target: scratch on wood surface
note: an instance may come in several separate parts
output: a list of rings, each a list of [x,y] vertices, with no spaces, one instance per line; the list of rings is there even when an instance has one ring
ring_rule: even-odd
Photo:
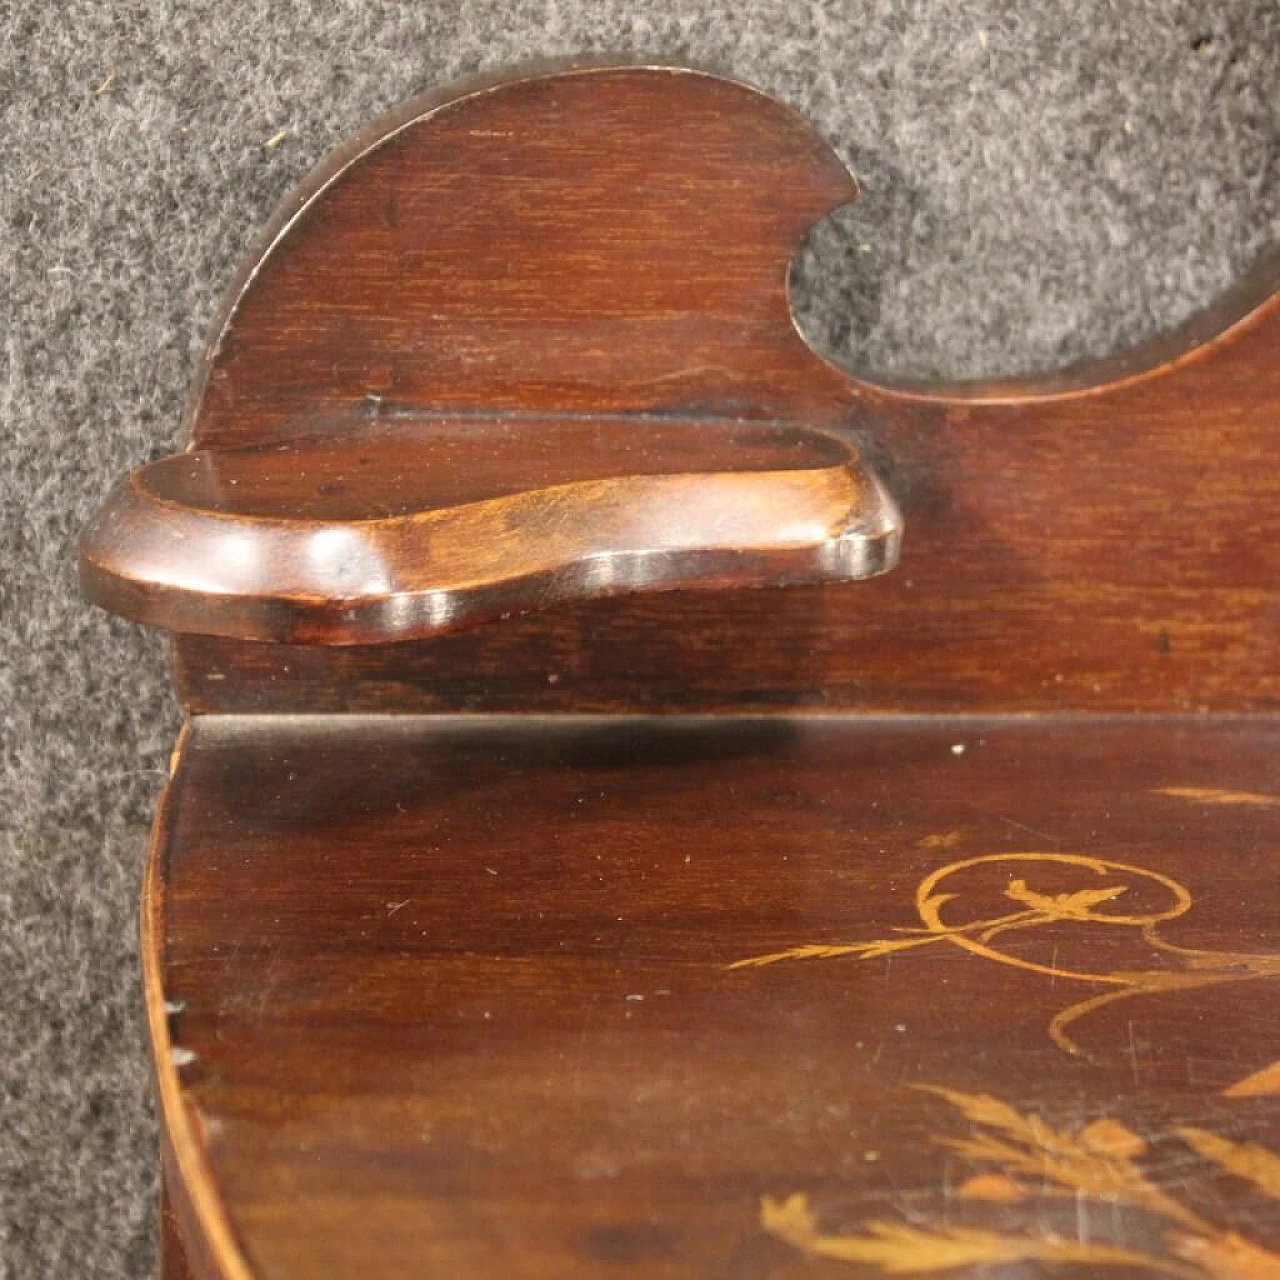
[[[1034,828],[1003,815],[997,815],[999,820],[1012,827],[1038,837],[1056,843],[1056,837],[1044,831]]]
[[[760,1224],[766,1232],[804,1254],[886,1275],[938,1275],[1040,1263],[1090,1268],[1090,1275],[1115,1266],[1187,1280],[1273,1280],[1280,1272],[1280,1255],[1203,1214],[1179,1196],[1184,1176],[1171,1185],[1153,1176],[1150,1141],[1113,1116],[1098,1117],[1080,1129],[1052,1125],[1034,1109],[1025,1110],[991,1094],[973,1094],[919,1082],[912,1087],[945,1100],[968,1124],[963,1135],[941,1129],[931,1134],[933,1144],[963,1158],[974,1171],[954,1193],[980,1211],[984,1202],[1001,1216],[988,1228],[949,1221],[950,1184],[940,1186],[943,1207],[913,1206],[909,1223],[863,1220],[854,1231],[833,1231],[823,1227],[806,1191],[761,1199]],[[1269,1198],[1280,1199],[1280,1156],[1257,1143],[1235,1141],[1205,1129],[1182,1127],[1171,1131],[1206,1167],[1244,1179]],[[1074,1240],[1046,1228],[1035,1206],[1071,1197],[1076,1211]],[[1127,1240],[1136,1221],[1130,1213],[1164,1220],[1165,1229],[1153,1239],[1144,1232],[1137,1248]]]

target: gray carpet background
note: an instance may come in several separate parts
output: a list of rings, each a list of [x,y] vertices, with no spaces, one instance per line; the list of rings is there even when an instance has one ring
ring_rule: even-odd
[[[461,73],[547,54],[616,50],[693,60],[750,80],[803,108],[849,160],[865,189],[862,201],[816,234],[797,274],[797,301],[810,336],[851,367],[894,374],[959,376],[1030,371],[1109,351],[1177,321],[1236,277],[1280,231],[1280,0],[1064,0],[1060,3],[791,0],[682,0],[648,7],[624,0],[485,0],[472,4],[275,0],[0,0],[0,751],[0,1278],[148,1277],[154,1264],[155,1137],[143,1048],[134,915],[149,820],[178,721],[159,641],[87,609],[75,597],[72,539],[110,482],[128,468],[180,445],[181,408],[213,306],[241,251],[286,189],[346,135],[407,95]]]

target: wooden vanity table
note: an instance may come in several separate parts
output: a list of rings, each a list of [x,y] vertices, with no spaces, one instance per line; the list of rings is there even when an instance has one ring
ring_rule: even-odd
[[[186,720],[155,829],[142,913],[147,996],[163,1135],[165,1280],[585,1280],[589,1277],[746,1280],[895,1276],[1244,1278],[1280,1276],[1280,471],[1280,259],[1175,334],[1125,356],[1037,381],[940,387],[872,386],[825,364],[795,332],[787,299],[788,263],[810,226],[856,194],[838,157],[793,111],[738,83],[679,68],[574,66],[469,83],[414,101],[336,155],[286,202],[228,296],[196,389],[188,452],[144,466],[113,493],[82,541],[84,590],[104,607],[169,631]]]

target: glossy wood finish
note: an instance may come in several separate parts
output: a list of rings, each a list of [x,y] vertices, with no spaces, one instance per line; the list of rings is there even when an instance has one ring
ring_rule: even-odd
[[[201,718],[182,753],[156,850],[163,920],[153,941],[169,1001],[184,1111],[166,1122],[195,1125],[241,1261],[225,1273],[283,1280],[341,1277],[787,1277],[891,1274],[814,1255],[765,1210],[803,1192],[825,1236],[862,1237],[870,1220],[937,1236],[959,1226],[1026,1240],[1092,1242],[1075,1271],[1029,1257],[1014,1275],[1160,1275],[1145,1264],[1094,1271],[1103,1245],[1162,1261],[1223,1248],[1231,1231],[1257,1249],[1280,1250],[1280,1203],[1187,1145],[1185,1130],[1280,1145],[1280,1093],[1223,1094],[1280,1056],[1274,1023],[1280,952],[1272,882],[1280,838],[1280,725],[1260,720],[517,720]],[[996,1098],[1033,1124],[1035,1172],[947,1144],[991,1134],[1025,1156],[1026,1141],[959,1110],[959,1096]],[[947,926],[1006,918],[982,955],[922,930],[917,887],[938,874]],[[906,949],[733,965],[798,946],[876,941]],[[1071,1006],[1109,992],[1125,996],[1069,1024],[1074,1053],[1051,1040],[1050,1021]],[[1053,1133],[1087,1136],[1070,1173],[1085,1189],[1051,1177]],[[1268,1275],[1195,1264],[1182,1276]],[[1179,1210],[1132,1189],[1137,1170]],[[927,1257],[924,1238],[903,1243],[903,1259]],[[1041,915],[1008,920],[1036,894]]]
[[[352,645],[418,638],[570,600],[685,587],[771,586],[866,577],[890,569],[897,558],[901,520],[881,484],[849,443],[821,432],[779,425],[623,419],[437,419],[419,415],[352,427],[337,439],[311,436],[274,445],[190,451],[145,466],[118,487],[81,540],[81,579],[88,597],[118,613],[177,632],[207,633],[253,640]]]
[[[266,1280],[622,1276],[746,1280],[921,1275],[1251,1280],[1280,1275],[1280,1059],[1271,1012],[1280,975],[1274,872],[1280,834],[1280,485],[1272,462],[1280,419],[1280,256],[1175,335],[1111,361],[1030,383],[896,389],[845,376],[806,349],[788,315],[786,265],[809,226],[855,193],[834,152],[790,111],[720,77],[671,69],[574,67],[457,87],[408,104],[325,164],[281,209],[222,310],[192,409],[192,452],[146,469],[86,541],[86,587],[112,608],[177,629],[174,670],[189,718],[155,832],[143,917],[143,955],[174,1232],[164,1280]],[[376,550],[385,585],[331,546],[303,569],[298,555],[337,530]],[[252,531],[253,573],[239,579],[216,533],[227,522]],[[881,482],[906,519],[899,570],[853,587],[830,582],[888,564],[897,528]],[[871,558],[831,558],[851,530]],[[823,578],[779,593],[742,587]]]
[[[1036,398],[1033,389],[988,402],[971,392],[926,397],[851,385],[847,422],[861,432],[903,515],[906,532],[898,570],[849,592],[803,588],[774,597],[745,592],[589,603],[392,652],[280,649],[186,637],[175,645],[180,688],[191,711],[760,709],[932,710],[1261,711],[1280,708],[1280,472],[1272,465],[1280,406],[1280,300],[1274,295],[1241,318],[1234,309],[1213,311],[1224,332],[1176,362],[1118,384]],[[1260,266],[1247,301],[1276,279],[1276,260]],[[603,654],[593,639],[606,630],[619,641]]]
[[[829,422],[847,381],[813,355],[794,330],[787,300],[788,263],[811,224],[856,195],[856,185],[833,151],[796,112],[739,83],[686,69],[605,66],[465,83],[408,104],[323,165],[282,207],[219,317],[193,415],[193,443],[202,449],[288,438],[356,408],[374,414],[396,408],[671,414],[678,416]]]
[[[202,449],[346,427],[352,414],[465,409],[761,418],[830,427],[858,436],[904,514],[907,533],[901,570],[852,593],[805,587],[778,597],[748,591],[589,602],[436,642],[339,650],[184,636],[175,645],[180,692],[190,711],[657,710],[759,708],[1042,710],[1265,710],[1280,707],[1280,676],[1274,656],[1280,607],[1280,480],[1271,464],[1280,399],[1273,363],[1280,338],[1280,256],[1170,338],[1080,371],[1028,382],[931,389],[872,386],[818,361],[795,333],[786,303],[786,264],[811,223],[856,194],[833,152],[790,111],[719,77],[672,70],[593,68],[446,91],[406,107],[326,164],[285,207],[244,271],[222,315],[193,411],[193,443]],[[618,641],[602,654],[594,638],[605,630]]]
[[[199,1280],[199,1274],[189,1265],[180,1222],[170,1200],[167,1185],[162,1185],[162,1191],[159,1217],[160,1221],[159,1268],[160,1280]]]

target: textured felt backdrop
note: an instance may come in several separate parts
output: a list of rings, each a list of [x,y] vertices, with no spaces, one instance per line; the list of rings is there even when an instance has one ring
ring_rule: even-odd
[[[0,690],[4,761],[0,824],[0,1272],[2,1277],[146,1277],[153,1263],[154,1139],[139,1008],[134,912],[147,825],[176,725],[160,642],[77,603],[72,570],[74,533],[112,477],[179,444],[182,402],[213,304],[239,252],[288,186],[349,132],[411,92],[477,67],[578,50],[636,50],[709,64],[754,82],[804,108],[840,149],[863,181],[864,201],[816,237],[796,290],[811,335],[857,367],[923,374],[977,374],[1050,366],[1126,344],[1181,317],[1237,275],[1280,228],[1280,7],[1275,0],[1064,0],[1060,3],[774,0],[639,5],[633,0],[493,0],[458,6],[367,0],[103,0],[1,0],[0,10],[0,288],[3,447]]]

